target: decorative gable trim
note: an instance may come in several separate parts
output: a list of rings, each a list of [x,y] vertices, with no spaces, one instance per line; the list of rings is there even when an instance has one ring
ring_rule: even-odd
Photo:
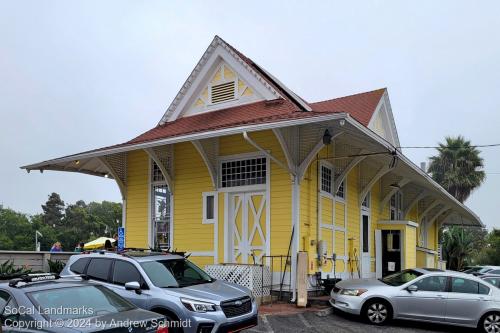
[[[246,82],[249,85],[255,89],[267,100],[271,100],[279,98],[285,98],[279,92],[260,75],[245,61],[225,42],[220,37],[216,36],[205,52],[188,78],[161,119],[159,125],[175,120],[181,115],[185,108],[191,105],[193,96],[196,92],[202,82],[213,68],[219,61],[220,58],[231,66]],[[259,89],[259,87],[265,87],[265,89]]]
[[[369,122],[367,127],[375,132],[396,147],[400,147],[399,138],[390,102],[387,89],[386,89],[379,102]],[[383,137],[377,130],[375,123],[380,116],[382,120],[386,136],[387,137]]]

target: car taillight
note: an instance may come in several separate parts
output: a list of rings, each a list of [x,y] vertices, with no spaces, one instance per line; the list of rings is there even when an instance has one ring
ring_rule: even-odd
[[[157,328],[156,333],[168,333],[169,331],[167,326],[161,326]]]

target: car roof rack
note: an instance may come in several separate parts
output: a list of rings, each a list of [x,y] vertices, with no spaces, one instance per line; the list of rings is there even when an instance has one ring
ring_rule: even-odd
[[[37,282],[52,281],[61,279],[66,278],[74,278],[79,277],[83,280],[89,280],[88,276],[84,274],[74,275],[61,275],[57,273],[36,273],[32,274],[23,274],[16,276],[18,277],[12,278],[9,282],[9,286],[16,288],[20,282],[25,284]]]
[[[35,282],[46,281],[56,280],[60,278],[59,274],[53,273],[38,273],[34,274],[28,274],[20,275],[19,277],[11,279],[9,282],[9,286],[15,288],[20,282],[27,283]]]
[[[121,251],[117,251],[117,253],[124,255],[128,255],[128,252],[137,252],[144,253],[146,257],[146,255],[158,255],[167,254],[178,255],[186,258],[190,255],[186,256],[186,252],[174,250],[175,251],[171,251],[170,248],[163,249],[161,248],[136,248],[132,247],[130,248],[125,248]]]

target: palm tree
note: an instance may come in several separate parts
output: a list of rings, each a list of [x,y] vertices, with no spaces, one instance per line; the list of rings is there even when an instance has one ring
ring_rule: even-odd
[[[470,141],[466,140],[461,136],[456,137],[445,137],[446,144],[440,143],[438,149],[438,155],[430,157],[430,164],[428,170],[434,180],[442,186],[459,201],[463,203],[470,195],[473,190],[482,184],[485,178],[485,173],[483,170],[483,160],[480,156],[480,151],[475,147],[471,145]]]
[[[442,249],[444,258],[447,262],[448,269],[457,270],[461,270],[465,265],[465,261],[470,254],[474,249],[474,237],[464,228],[457,226],[452,226],[447,229],[443,230],[442,237]]]

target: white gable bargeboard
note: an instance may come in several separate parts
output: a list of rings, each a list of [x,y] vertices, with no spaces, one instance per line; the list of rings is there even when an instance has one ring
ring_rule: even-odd
[[[379,102],[374,113],[368,124],[368,128],[370,129],[396,147],[400,146],[398,134],[389,99],[387,89],[379,101]]]
[[[223,40],[216,36],[162,118],[160,124],[173,121],[180,117],[192,115],[204,112],[213,111],[230,107],[262,100],[273,100],[282,97],[277,91],[248,64],[228,45]],[[219,99],[214,103],[211,94],[214,87],[223,95],[231,92],[229,82],[233,82],[235,94],[231,100]],[[217,86],[220,84],[227,84],[224,86]]]

